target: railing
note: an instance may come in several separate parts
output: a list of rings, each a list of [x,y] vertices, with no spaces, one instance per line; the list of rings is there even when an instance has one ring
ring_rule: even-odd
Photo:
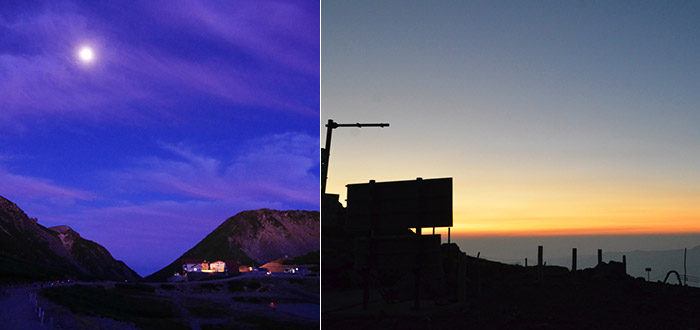
[[[34,313],[35,313],[41,325],[42,329],[53,330],[54,328],[54,317],[46,317],[46,311],[39,303],[38,297],[36,293],[30,291],[29,296],[29,300],[33,305],[34,309]]]

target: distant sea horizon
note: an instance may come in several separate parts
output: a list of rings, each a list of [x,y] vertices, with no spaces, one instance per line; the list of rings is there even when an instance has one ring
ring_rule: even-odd
[[[484,236],[452,234],[451,241],[459,246],[462,251],[474,256],[478,254],[484,258],[497,261],[501,259],[514,262],[527,260],[536,260],[538,246],[543,246],[545,262],[548,257],[558,258],[571,255],[572,248],[577,248],[578,255],[596,254],[599,248],[606,252],[621,252],[638,250],[647,251],[673,250],[686,248],[690,249],[696,246],[700,246],[700,232],[690,234],[667,234],[589,235],[523,236],[505,235],[501,236],[495,235]],[[442,241],[447,243],[447,236],[442,232]]]
[[[508,264],[514,264],[525,265],[526,258],[529,266],[536,265],[538,246],[543,246],[543,261],[548,265],[557,265],[571,268],[572,247],[577,249],[579,269],[595,266],[597,253],[597,249],[602,249],[605,263],[611,260],[621,261],[621,253],[635,251],[662,251],[690,249],[700,245],[700,233],[692,234],[659,234],[627,235],[576,235],[554,236],[477,236],[451,235],[451,242],[456,243],[467,255]],[[668,271],[676,269],[682,276],[683,266],[683,253],[676,253],[663,258],[668,261],[661,262],[657,260],[631,260],[628,255],[628,274],[637,277],[647,277],[645,268],[650,266],[653,270],[649,280],[663,280]],[[700,261],[696,255],[688,255],[688,266],[687,275],[700,276]],[[447,235],[441,232],[443,244],[447,242]],[[699,284],[688,284],[695,286]]]

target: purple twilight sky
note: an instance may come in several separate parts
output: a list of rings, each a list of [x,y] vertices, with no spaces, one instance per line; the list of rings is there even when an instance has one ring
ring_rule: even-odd
[[[104,246],[144,277],[159,269],[196,244],[224,220],[243,210],[262,208],[319,210],[319,37],[319,5],[317,1],[166,1],[132,2],[52,1],[13,1],[0,3],[0,195],[16,203],[45,227],[67,224],[87,238]],[[81,53],[88,48],[92,56]]]

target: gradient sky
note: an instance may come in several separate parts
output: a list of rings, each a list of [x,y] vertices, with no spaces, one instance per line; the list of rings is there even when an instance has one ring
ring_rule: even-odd
[[[319,5],[317,1],[128,1],[0,1],[0,195],[11,200],[46,227],[67,224],[86,238],[100,243],[144,277],[161,268],[196,244],[227,218],[243,210],[262,208],[318,210],[319,173],[318,128],[320,99],[319,92]],[[92,47],[95,56],[91,64],[80,61],[77,54],[82,46]]]
[[[454,177],[454,232],[466,235],[563,235],[679,233],[700,232],[700,10],[700,3],[686,1],[326,1],[322,4],[322,124],[331,118],[340,123],[369,122],[390,122],[391,128],[338,128],[333,135],[327,192],[346,194],[345,183],[448,177]]]

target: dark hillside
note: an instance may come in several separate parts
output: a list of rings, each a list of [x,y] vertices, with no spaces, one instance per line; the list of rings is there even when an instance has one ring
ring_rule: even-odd
[[[150,281],[163,281],[177,272],[181,271],[181,262],[183,258],[205,259],[210,261],[218,260],[237,259],[242,265],[258,266],[272,260],[287,256],[296,257],[312,251],[319,250],[319,238],[320,224],[319,213],[315,211],[282,211],[266,209],[241,212],[225,221],[196,245],[164,268],[145,278]]]
[[[53,280],[71,278],[85,280],[136,280],[141,278],[135,272],[126,266],[123,262],[114,260],[105,248],[94,242],[81,238],[79,234],[66,226],[47,228],[37,223],[37,219],[31,219],[15,204],[0,196],[0,281],[13,282],[21,282],[43,280]]]

